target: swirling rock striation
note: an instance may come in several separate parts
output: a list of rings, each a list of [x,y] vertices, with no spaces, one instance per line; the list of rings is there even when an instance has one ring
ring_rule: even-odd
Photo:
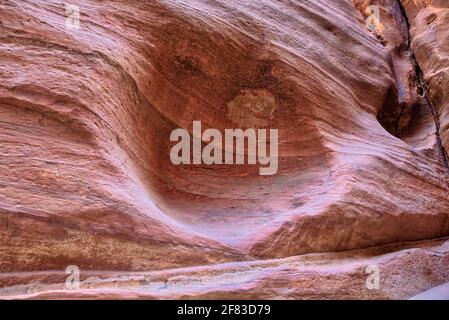
[[[447,80],[447,5],[442,1],[419,3],[404,0],[350,1],[225,0],[71,1],[80,11],[80,28],[68,28],[65,4],[56,0],[8,0],[0,2],[0,265],[1,295],[20,297],[143,298],[159,297],[256,298],[335,298],[342,287],[350,288],[340,298],[406,298],[449,280],[449,268],[446,238],[449,234],[449,200],[448,169],[440,145],[448,151]],[[273,176],[260,176],[257,165],[173,165],[170,160],[170,133],[178,127],[192,131],[192,122],[201,121],[204,128],[262,128],[279,130],[279,171]],[[96,280],[85,279],[93,288],[70,292],[56,291],[54,270],[63,270],[69,265],[77,265],[87,275],[109,279],[99,282],[108,290],[96,290]],[[204,280],[202,285],[184,285],[162,293],[143,278],[135,280],[143,286],[133,287],[136,271],[164,274],[190,277],[192,272]],[[364,267],[378,261],[389,285],[375,293],[365,290]],[[381,20],[377,30],[366,29],[369,3],[380,6]],[[116,288],[113,280],[118,271],[127,272],[124,287]],[[428,272],[421,272],[416,266],[424,266]],[[424,88],[418,69],[423,71]],[[410,249],[414,259],[406,258]],[[310,254],[321,258],[308,260]]]

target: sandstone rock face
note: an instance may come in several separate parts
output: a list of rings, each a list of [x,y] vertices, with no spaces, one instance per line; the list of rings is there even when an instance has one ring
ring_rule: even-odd
[[[426,86],[431,101],[434,107],[434,114],[438,128],[439,134],[445,149],[446,159],[449,148],[449,97],[448,93],[449,83],[449,34],[447,30],[449,23],[449,2],[441,0],[435,0],[431,1],[403,1],[408,19],[411,26],[412,48],[423,74],[423,80]]]
[[[13,298],[408,298],[449,280],[449,195],[447,155],[449,149],[448,40],[449,5],[444,1],[351,0],[337,1],[235,0],[73,1],[69,10],[58,0],[0,0],[0,275],[0,296]],[[175,165],[170,161],[171,131],[182,127],[193,133],[192,122],[200,120],[204,129],[250,128],[277,129],[279,133],[278,171],[274,175],[260,176],[258,165]],[[72,264],[81,269],[81,289],[64,291],[65,269]],[[380,285],[373,289],[366,285],[367,267],[374,267],[380,272]],[[374,28],[368,28],[373,5],[380,9]],[[70,23],[79,8],[79,26]]]

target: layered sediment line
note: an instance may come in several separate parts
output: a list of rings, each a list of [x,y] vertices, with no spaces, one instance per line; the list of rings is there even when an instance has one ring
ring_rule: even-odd
[[[33,276],[75,265],[88,274],[107,269],[107,273],[158,270],[169,273],[175,268],[221,268],[226,262],[241,267],[253,262],[276,261],[271,269],[236,272],[226,293],[222,292],[228,276],[215,278],[198,292],[186,285],[176,292],[158,293],[156,288],[145,289],[143,297],[334,297],[337,293],[325,293],[328,273],[336,277],[335,288],[348,284],[352,288],[344,297],[368,297],[360,271],[352,278],[352,262],[336,261],[340,267],[317,271],[313,277],[289,260],[302,255],[342,251],[354,258],[352,251],[410,241],[424,242],[449,235],[449,191],[447,165],[440,153],[439,142],[448,150],[446,84],[447,31],[447,6],[440,2],[415,4],[410,1],[401,1],[411,27],[410,34],[398,1],[243,1],[163,0],[140,2],[120,0],[101,2],[90,0],[71,1],[80,11],[79,28],[67,27],[68,14],[62,2],[54,0],[13,0],[0,3],[0,239],[0,270],[7,279],[2,292],[26,297],[29,287],[24,279],[38,282],[36,297],[56,297],[67,293],[53,292],[50,279]],[[180,127],[192,134],[194,121],[201,121],[204,129],[262,128],[279,130],[278,172],[272,176],[260,176],[258,165],[174,165],[170,160],[171,132]],[[403,270],[395,285],[371,297],[406,298],[447,280],[446,251],[436,257],[418,246],[413,261],[430,267],[434,282],[411,266],[398,247],[384,271],[390,275]],[[366,27],[368,4],[380,6],[380,26],[373,31]],[[320,287],[315,291],[301,292],[319,278]],[[407,285],[407,279],[412,273],[422,285]],[[302,279],[291,295],[286,288],[298,279]],[[76,292],[82,297],[95,297],[100,292]],[[267,289],[276,279],[280,281],[275,290]],[[414,57],[423,72],[416,74]],[[112,291],[111,298],[129,293]],[[104,282],[109,291],[113,280]],[[428,40],[427,34],[435,34],[435,40]],[[319,260],[309,266],[319,269]]]

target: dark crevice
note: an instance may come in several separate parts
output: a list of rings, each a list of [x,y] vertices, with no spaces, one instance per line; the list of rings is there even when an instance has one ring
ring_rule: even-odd
[[[411,53],[412,53],[411,58],[414,64],[416,76],[418,80],[418,89],[418,94],[422,97],[429,108],[434,120],[436,129],[435,135],[436,135],[437,144],[441,154],[443,161],[449,172],[449,166],[448,155],[443,145],[442,140],[440,134],[440,127],[437,114],[436,115],[435,109],[428,94],[424,79],[424,76],[421,67],[420,67],[411,47],[410,23],[404,7],[403,6],[400,0],[396,0],[400,9],[405,22],[407,26],[407,45]]]
[[[414,54],[412,57],[415,62],[415,67],[417,75],[419,82],[420,92],[423,92],[423,97],[429,107],[433,117],[435,123],[436,129],[436,138],[439,149],[443,159],[443,162],[449,171],[449,164],[448,155],[443,145],[442,140],[440,134],[440,127],[437,115],[434,107],[427,92],[424,81],[423,77],[423,73],[416,60]]]
[[[408,135],[408,131],[414,131],[411,127],[411,121],[419,108],[419,104],[410,105],[406,103],[399,103],[399,94],[396,85],[392,84],[388,90],[382,107],[377,117],[379,122],[387,132],[396,137],[403,140],[403,137]],[[392,70],[395,67],[391,66]]]

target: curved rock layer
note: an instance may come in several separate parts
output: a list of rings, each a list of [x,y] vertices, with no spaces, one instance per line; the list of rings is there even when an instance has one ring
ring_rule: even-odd
[[[336,1],[238,0],[72,1],[80,10],[80,28],[67,28],[65,3],[54,0],[9,0],[0,2],[0,269],[3,286],[0,294],[21,297],[28,292],[46,291],[30,297],[51,298],[68,295],[86,298],[101,295],[96,285],[104,285],[107,298],[223,297],[294,298],[336,297],[341,286],[351,287],[341,298],[406,298],[449,280],[447,252],[419,249],[422,245],[446,247],[444,240],[428,240],[449,236],[449,199],[448,170],[444,148],[449,148],[445,72],[448,53],[447,6],[441,1]],[[170,159],[170,133],[178,127],[192,131],[192,121],[201,121],[203,129],[256,128],[279,129],[279,167],[276,175],[260,177],[258,165],[173,165]],[[158,270],[163,273],[181,267],[175,275],[191,277],[188,267],[203,269],[200,274],[211,278],[209,267],[221,274],[201,288],[185,286],[168,293],[146,284],[135,292],[128,279],[137,271]],[[73,264],[94,277],[102,270],[129,270],[124,291],[115,291],[114,271],[103,271],[108,281],[93,281],[92,290],[68,293],[55,291],[53,270],[62,270]],[[366,292],[359,268],[377,260],[390,279],[402,270],[402,274],[381,292]],[[380,23],[374,31],[366,27],[370,4],[380,6]],[[306,270],[295,262],[322,253]],[[417,241],[412,259],[403,257],[409,241]],[[368,248],[368,258],[359,261],[357,250]],[[422,274],[415,265],[426,265],[430,272]],[[420,285],[410,285],[408,278],[412,273]],[[229,276],[225,262],[237,269]],[[335,291],[323,289],[334,282]],[[320,266],[334,260],[332,267]],[[307,291],[317,280],[320,285]],[[228,278],[231,284],[222,292]],[[254,111],[262,104],[263,112]],[[429,41],[428,33],[437,35]],[[287,290],[294,281],[295,289]],[[325,252],[349,251],[341,254]]]
[[[440,136],[447,156],[449,149],[449,96],[448,92],[449,84],[449,35],[448,31],[449,19],[449,3],[443,0],[411,1],[403,1],[403,3],[411,27],[410,31],[412,39],[411,45],[423,74],[423,79],[432,102]]]

